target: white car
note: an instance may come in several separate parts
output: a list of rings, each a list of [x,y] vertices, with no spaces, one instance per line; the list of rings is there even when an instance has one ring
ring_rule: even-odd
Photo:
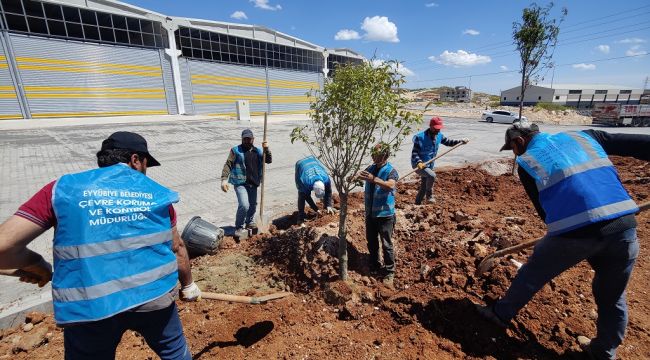
[[[513,124],[514,122],[519,121],[518,113],[515,113],[507,111],[499,110],[493,111],[482,112],[482,120],[491,123],[493,122]],[[527,118],[524,116],[521,117],[522,122],[527,122]]]

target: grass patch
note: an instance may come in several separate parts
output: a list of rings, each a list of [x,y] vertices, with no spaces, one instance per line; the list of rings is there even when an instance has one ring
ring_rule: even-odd
[[[542,109],[550,111],[562,111],[572,109],[569,107],[557,104],[546,102],[540,102],[535,105],[535,109]]]

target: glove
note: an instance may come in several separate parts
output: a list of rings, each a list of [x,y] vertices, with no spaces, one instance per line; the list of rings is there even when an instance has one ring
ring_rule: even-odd
[[[264,141],[263,143],[262,141],[262,146],[264,150],[268,150],[269,149],[268,142]]]
[[[422,162],[418,162],[417,164],[417,168],[420,170],[424,170],[426,167],[426,165]]]
[[[469,139],[468,138],[465,138],[461,139],[461,140],[463,144],[467,144],[469,141]]]
[[[182,287],[180,292],[180,296],[183,301],[191,302],[200,300],[201,298],[201,291],[194,281],[190,284]]]
[[[19,269],[26,272],[30,274],[28,275],[22,276],[18,279],[22,282],[37,284],[41,287],[45,286],[52,278],[52,268],[51,264],[46,261],[41,257],[40,261],[34,264],[29,265]]]
[[[336,211],[335,210],[333,207],[327,207],[326,209],[326,213],[329,214],[335,214]]]
[[[227,180],[222,180],[221,184],[221,188],[223,192],[227,192],[229,189],[229,184]]]

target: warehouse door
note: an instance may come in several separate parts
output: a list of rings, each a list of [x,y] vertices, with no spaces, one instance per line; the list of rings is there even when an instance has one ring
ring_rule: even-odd
[[[271,109],[272,114],[306,113],[309,109],[310,102],[311,98],[306,94],[313,89],[320,89],[322,82],[322,76],[318,73],[283,70],[269,69],[269,82]]]
[[[265,68],[242,66],[195,60],[188,60],[189,68],[189,75],[191,79],[192,99],[195,114],[208,114],[216,116],[236,116],[236,100],[249,100],[251,115],[259,115],[268,110],[268,105]]]
[[[175,113],[175,93],[166,91],[161,63],[164,59],[159,50],[153,49],[84,43],[72,41],[10,34],[15,57],[28,105],[33,118],[57,117],[134,115],[149,115]],[[174,102],[168,106],[168,100]]]

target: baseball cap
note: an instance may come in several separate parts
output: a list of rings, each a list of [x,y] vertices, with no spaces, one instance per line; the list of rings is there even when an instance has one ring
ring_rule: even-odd
[[[147,167],[160,166],[160,164],[148,151],[147,141],[141,135],[132,132],[120,131],[121,132],[116,132],[110,135],[107,139],[103,140],[100,152],[106,150],[120,149],[129,150],[136,152],[145,154],[148,160],[147,163]]]
[[[316,181],[314,184],[312,190],[313,188],[314,193],[317,198],[323,198],[325,193],[325,187],[323,182],[321,181]]]
[[[430,119],[429,127],[433,126],[435,130],[436,129],[439,130],[443,128],[443,120],[439,117],[435,116]]]
[[[244,138],[254,138],[254,137],[253,133],[251,129],[246,129],[242,131],[242,133],[241,137]]]
[[[512,150],[512,147],[510,145],[511,141],[515,138],[529,136],[539,132],[539,128],[538,125],[518,122],[514,122],[516,123],[510,127],[506,130],[505,137],[505,142],[499,151],[508,150]]]

